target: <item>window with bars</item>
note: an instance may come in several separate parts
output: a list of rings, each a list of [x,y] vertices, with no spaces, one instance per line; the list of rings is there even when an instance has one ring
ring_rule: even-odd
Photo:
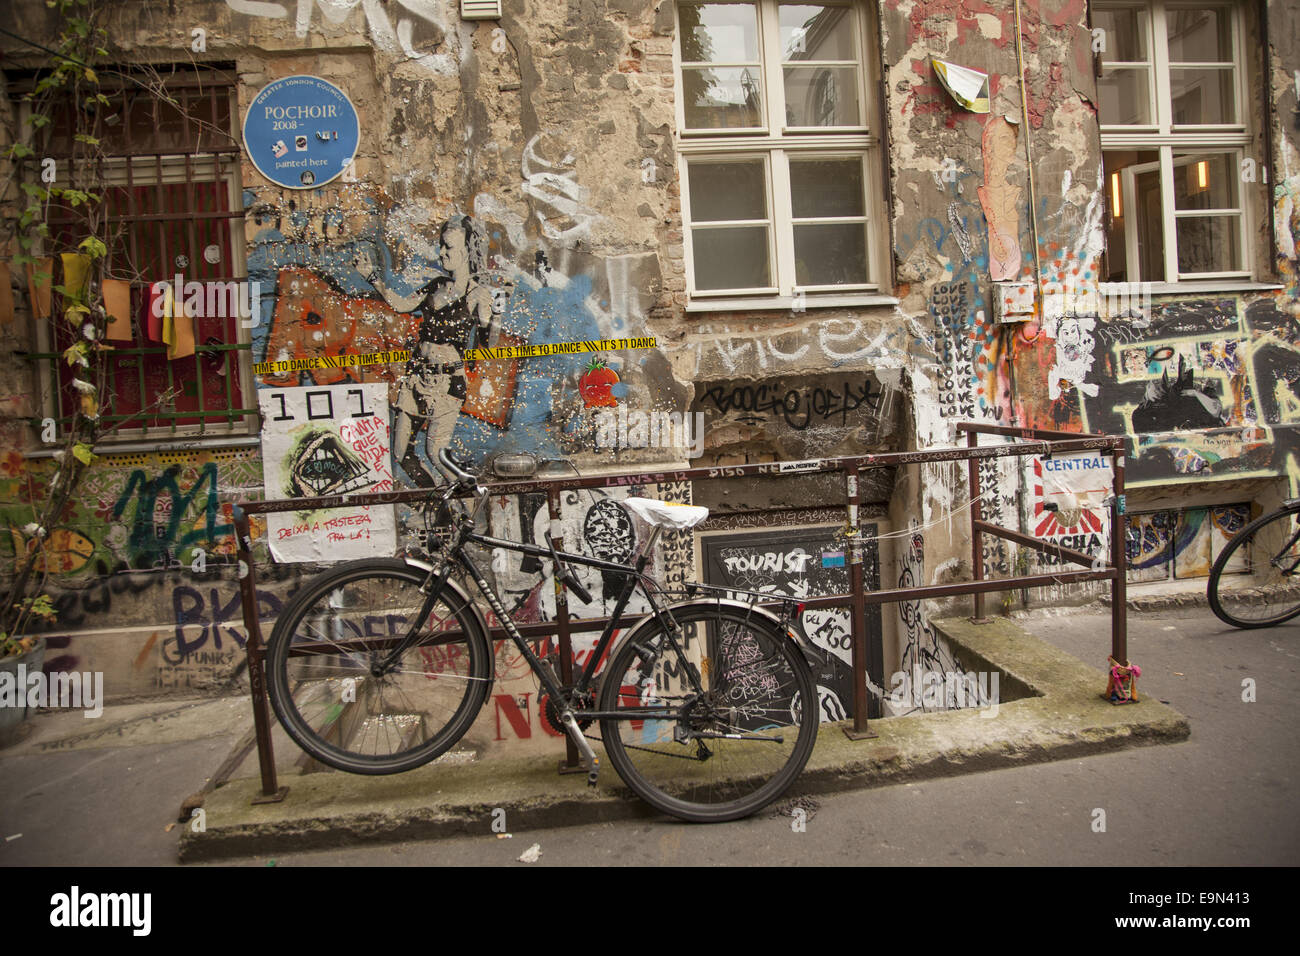
[[[256,432],[256,403],[249,370],[248,291],[245,268],[239,143],[234,134],[237,105],[233,76],[216,70],[173,72],[161,79],[165,95],[157,95],[158,78],[102,85],[111,105],[96,108],[92,132],[103,144],[98,169],[76,168],[72,137],[76,130],[71,103],[56,104],[36,155],[54,159],[58,184],[102,192],[107,247],[106,277],[130,284],[130,336],[111,339],[100,418],[106,427],[116,427],[109,440],[131,441],[243,435]],[[68,425],[77,399],[62,352],[72,344],[75,329],[52,318],[38,324],[40,349],[31,356],[41,365],[40,385],[44,414]],[[51,208],[47,257],[74,250],[85,231],[75,210]],[[175,315],[182,344],[170,352],[162,324],[155,315],[151,293],[179,278]]]
[[[753,2],[682,2],[677,3],[678,120],[686,267],[690,295],[696,304],[786,305],[801,297],[806,305],[839,304],[845,294],[878,293],[886,266],[879,170],[880,142],[872,127],[874,108],[867,5],[849,2],[795,3],[761,0]]]

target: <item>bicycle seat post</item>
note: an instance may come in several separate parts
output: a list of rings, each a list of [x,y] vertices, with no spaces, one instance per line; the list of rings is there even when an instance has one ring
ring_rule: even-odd
[[[662,527],[658,525],[654,525],[649,536],[641,547],[637,552],[633,563],[639,573],[642,570],[647,562],[651,560],[653,556],[653,550],[658,538],[662,531]]]

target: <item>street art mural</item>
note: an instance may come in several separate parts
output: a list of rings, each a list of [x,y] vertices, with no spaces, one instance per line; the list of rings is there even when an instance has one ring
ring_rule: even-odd
[[[837,528],[783,529],[778,541],[770,533],[760,532],[705,536],[702,541],[705,581],[710,584],[763,593],[783,594],[803,598],[849,593],[846,541],[836,537]],[[810,660],[818,690],[822,721],[839,721],[853,716],[852,652],[850,612],[847,608],[805,609],[794,623],[821,655]],[[881,606],[872,604],[867,611],[869,717],[879,716],[883,677],[881,660]],[[879,589],[879,550],[875,535],[878,525],[866,524],[863,567],[866,589]]]
[[[430,485],[436,483],[436,450],[450,445],[477,467],[498,451],[524,451],[542,458],[563,458],[592,451],[596,411],[637,400],[638,407],[684,408],[686,389],[671,378],[666,361],[646,344],[644,321],[630,286],[652,296],[658,282],[656,257],[621,257],[617,263],[560,249],[571,275],[552,265],[554,252],[537,240],[521,250],[510,237],[519,230],[455,213],[435,222],[421,206],[395,203],[374,188],[362,186],[340,189],[337,205],[300,208],[296,197],[273,207],[248,192],[253,247],[248,272],[270,290],[262,304],[271,321],[254,330],[254,356],[274,367],[261,377],[261,388],[376,381],[389,383],[394,478],[399,484]],[[341,366],[340,355],[405,354],[403,360]],[[532,345],[563,345],[556,354],[515,357],[508,354]],[[626,348],[599,353],[590,344],[601,341],[632,343]]]
[[[253,453],[245,451],[222,451],[200,454],[160,454],[104,457],[85,476],[77,496],[67,505],[51,538],[55,545],[48,555],[48,572],[57,583],[71,583],[123,569],[165,569],[192,566],[201,553],[203,563],[233,563],[235,548],[230,504],[242,493],[255,493],[260,484],[260,464]],[[0,536],[0,559],[6,566],[26,552],[29,536],[23,529],[35,519],[34,505],[45,498],[52,469],[48,460],[24,459],[15,453],[0,464],[0,522],[6,532]]]
[[[904,674],[923,673],[965,673],[960,663],[946,642],[929,622],[924,601],[898,601],[897,610],[902,627],[900,638],[902,652],[899,670]],[[897,541],[900,570],[898,588],[907,589],[925,586],[930,583],[925,575],[925,535],[915,518],[909,520],[908,533]],[[908,701],[904,700],[901,705],[887,697],[885,705],[891,717],[910,712]],[[936,702],[946,708],[947,699]],[[923,709],[931,704],[923,702],[918,705]]]
[[[1130,581],[1137,582],[1159,580],[1206,577],[1215,559],[1230,540],[1250,519],[1250,505],[1238,504],[1129,515],[1126,522],[1126,550]],[[1224,567],[1227,574],[1249,570],[1245,554],[1240,552]]]
[[[1096,352],[1098,393],[1083,401],[1083,426],[1089,430],[1131,436],[1128,481],[1135,486],[1177,478],[1241,478],[1279,475],[1300,478],[1300,452],[1295,435],[1300,404],[1300,325],[1267,297],[1245,304],[1239,297],[1157,302],[1148,321],[1125,336],[1107,336]]]

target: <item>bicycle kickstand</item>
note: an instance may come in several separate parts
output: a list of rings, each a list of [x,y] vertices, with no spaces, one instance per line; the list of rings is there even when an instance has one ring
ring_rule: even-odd
[[[589,787],[595,787],[597,784],[599,768],[599,761],[571,711],[566,711],[560,719],[578,748],[582,752],[587,770],[587,782]]]

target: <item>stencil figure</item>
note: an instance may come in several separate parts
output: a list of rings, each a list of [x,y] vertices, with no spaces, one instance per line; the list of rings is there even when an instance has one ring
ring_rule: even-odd
[[[394,408],[393,453],[413,482],[422,487],[438,483],[436,478],[419,459],[415,450],[418,433],[424,429],[427,455],[432,461],[439,447],[446,442],[467,394],[463,357],[463,350],[490,343],[493,330],[492,290],[478,279],[485,268],[485,243],[470,217],[456,216],[444,223],[439,235],[439,266],[426,266],[403,274],[404,285],[417,291],[405,296],[392,289],[368,250],[363,249],[357,257],[356,268],[382,298],[397,312],[420,314],[422,318]]]
[[[1050,318],[1043,327],[1047,337],[1055,340],[1055,362],[1048,375],[1048,397],[1053,400],[1061,397],[1061,383],[1065,382],[1073,385],[1088,397],[1097,397],[1099,385],[1084,382],[1094,362],[1093,348],[1095,344],[1092,332],[1096,325],[1096,315],[1067,315]]]

